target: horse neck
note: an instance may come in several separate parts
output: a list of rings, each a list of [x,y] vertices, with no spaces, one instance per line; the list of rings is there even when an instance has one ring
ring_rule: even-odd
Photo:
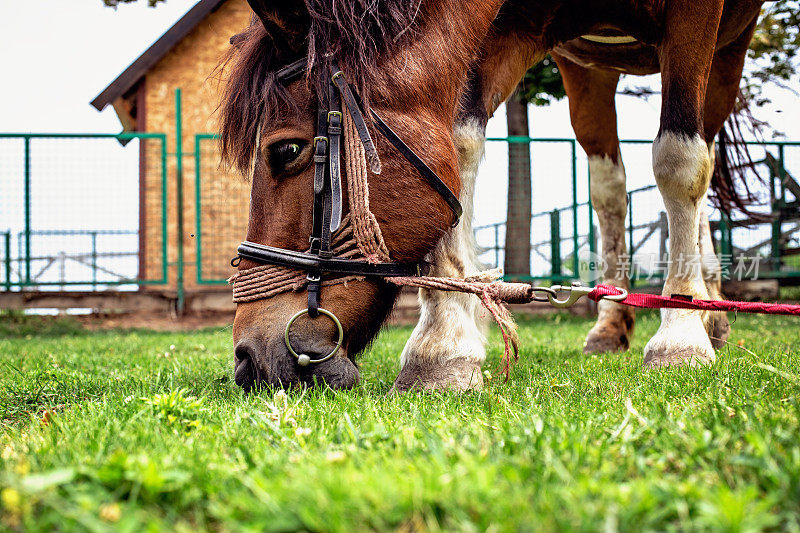
[[[412,33],[403,49],[385,60],[375,84],[377,98],[390,105],[417,101],[428,110],[454,113],[465,82],[469,66],[478,56],[481,44],[489,32],[503,0],[478,0],[469,3],[468,11],[461,0],[423,0],[418,17],[423,23],[419,27],[408,29]]]

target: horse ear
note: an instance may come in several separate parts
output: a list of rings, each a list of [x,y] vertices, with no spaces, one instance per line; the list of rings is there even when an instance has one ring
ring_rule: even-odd
[[[300,2],[281,0],[247,0],[249,5],[279,49],[286,49],[296,51],[301,49],[310,28],[310,18],[304,2]]]

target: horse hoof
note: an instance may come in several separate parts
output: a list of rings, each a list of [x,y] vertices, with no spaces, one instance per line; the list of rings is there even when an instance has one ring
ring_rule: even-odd
[[[645,347],[643,366],[647,368],[658,368],[670,366],[692,366],[707,365],[713,363],[716,358],[715,352],[700,316],[694,312],[687,312],[680,310],[670,310],[662,315],[662,325]]]
[[[480,366],[474,361],[464,358],[457,358],[445,361],[433,361],[419,360],[409,361],[401,370],[390,393],[401,393],[411,390],[440,391],[448,391],[463,392],[469,390],[481,390],[483,386],[483,377]]]
[[[627,333],[617,328],[598,327],[596,326],[588,333],[583,349],[583,353],[587,355],[596,354],[620,352],[628,350],[630,345]]]
[[[710,314],[708,332],[709,330],[709,338],[713,348],[720,349],[725,345],[730,333],[731,327],[726,313],[722,312],[714,312]]]
[[[606,320],[596,323],[587,335],[582,352],[587,355],[594,354],[611,353],[625,351],[629,349],[630,343],[629,335],[632,331],[633,321],[632,317],[628,318],[623,316],[610,321]]]

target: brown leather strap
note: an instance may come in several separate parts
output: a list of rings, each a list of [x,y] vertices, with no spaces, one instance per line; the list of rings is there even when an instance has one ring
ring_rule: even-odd
[[[329,167],[331,202],[331,212],[330,233],[335,232],[340,227],[342,216],[342,198],[341,163],[342,115],[339,95],[331,82],[329,93],[329,110],[327,114],[327,124],[329,143]]]
[[[336,85],[353,120],[360,138],[365,150],[367,161],[370,166],[370,170],[376,174],[381,174],[381,163],[377,151],[362,113],[358,102],[344,78],[342,71],[336,70],[332,75],[331,79]]]
[[[444,200],[448,205],[455,216],[452,224],[453,228],[457,225],[463,212],[463,209],[457,197],[435,172],[396,134],[374,110],[370,110],[375,123],[376,127],[385,138],[418,170],[420,174],[429,184]]]

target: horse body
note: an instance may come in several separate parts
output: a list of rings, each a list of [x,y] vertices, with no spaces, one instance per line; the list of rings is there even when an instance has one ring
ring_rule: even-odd
[[[670,258],[699,258],[695,272],[681,272],[671,264],[663,293],[689,294],[695,297],[720,299],[720,267],[713,248],[708,221],[703,205],[714,163],[714,139],[734,105],[744,59],[762,2],[749,0],[695,3],[671,2],[581,2],[579,6],[564,2],[528,2],[512,0],[504,5],[495,24],[496,28],[484,44],[484,59],[473,67],[473,86],[458,122],[461,128],[473,126],[473,135],[461,149],[482,152],[483,146],[475,142],[490,115],[510,95],[526,70],[550,51],[560,66],[568,97],[574,133],[589,158],[592,204],[598,215],[606,267],[604,282],[628,288],[627,269],[618,262],[625,254],[626,176],[620,155],[614,100],[620,74],[651,74],[661,71],[665,91],[660,131],[654,147],[654,170],[667,207],[670,223]],[[662,313],[662,327],[646,348],[645,365],[657,366],[674,363],[710,362],[714,359],[713,347],[723,344],[730,328],[724,313],[707,314],[667,311]],[[597,323],[588,335],[584,349],[587,353],[627,350],[634,323],[633,309],[602,300]],[[464,182],[473,178],[478,163],[461,165]],[[467,163],[475,157],[462,156]]]

